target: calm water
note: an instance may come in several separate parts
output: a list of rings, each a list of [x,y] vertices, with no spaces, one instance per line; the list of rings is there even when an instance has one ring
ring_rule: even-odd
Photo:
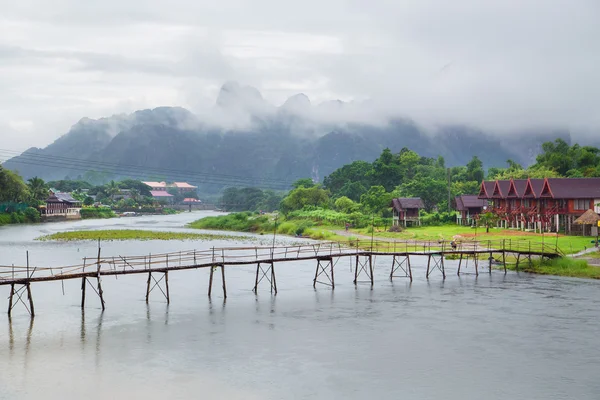
[[[167,306],[159,292],[152,292],[150,305],[144,302],[145,276],[128,276],[103,279],[107,310],[102,314],[97,297],[89,290],[84,314],[80,313],[80,281],[66,281],[63,296],[60,282],[32,284],[37,316],[32,324],[22,305],[14,310],[11,324],[6,316],[8,289],[0,286],[0,399],[165,399],[499,399],[600,399],[600,295],[599,282],[498,272],[457,277],[451,271],[444,283],[438,273],[426,282],[424,260],[415,260],[413,285],[401,279],[388,281],[390,259],[376,258],[375,287],[353,285],[348,259],[336,265],[336,291],[325,287],[311,288],[315,263],[303,262],[276,265],[279,294],[273,298],[265,285],[257,298],[251,291],[255,274],[251,266],[227,269],[228,299],[223,302],[218,279],[212,302],[207,299],[208,270],[170,273],[171,306]],[[96,243],[53,243],[32,241],[37,236],[65,229],[124,228],[178,229],[207,212],[180,215],[0,228],[0,264],[23,264],[27,249],[35,266],[73,263],[96,253]],[[103,242],[103,254],[142,254],[229,245],[233,242],[147,242]],[[455,271],[455,265],[448,261],[449,269]],[[237,245],[253,244],[241,241]]]

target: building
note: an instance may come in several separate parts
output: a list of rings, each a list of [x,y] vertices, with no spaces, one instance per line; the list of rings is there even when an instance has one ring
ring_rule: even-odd
[[[479,199],[490,201],[490,210],[498,216],[498,225],[505,228],[512,228],[524,230],[562,232],[570,233],[577,232],[579,228],[573,225],[574,221],[585,212],[591,209],[598,213],[600,209],[596,204],[600,203],[600,178],[547,178],[543,179],[533,179],[484,181],[480,188]]]
[[[175,182],[169,187],[173,187],[176,188],[179,193],[187,193],[194,192],[197,190],[197,186],[195,186],[191,185],[186,182]]]
[[[423,201],[419,198],[394,198],[391,205],[393,212],[393,225],[398,226],[419,225],[422,223],[420,221],[419,210],[424,208]]]
[[[54,192],[50,191],[50,195],[46,200],[46,205],[41,209],[42,215],[47,218],[58,217],[65,217],[68,219],[77,219],[81,218],[80,212],[81,208],[81,202],[75,199],[68,193]]]
[[[169,193],[165,191],[159,190],[151,190],[150,193],[154,200],[161,202],[173,203],[174,199],[174,196]]]
[[[484,199],[480,199],[477,195],[462,195],[455,198],[456,205],[456,209],[459,213],[457,216],[457,224],[471,226],[482,212],[487,212],[488,200]]]
[[[170,189],[176,189],[178,193],[188,193],[197,191],[197,186],[194,186],[186,182],[174,182],[170,184],[163,182],[159,182],[149,181],[147,182],[141,182],[143,183],[151,188],[151,191],[162,191],[166,192]]]

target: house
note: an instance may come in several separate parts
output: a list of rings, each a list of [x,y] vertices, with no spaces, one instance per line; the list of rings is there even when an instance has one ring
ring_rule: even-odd
[[[194,192],[197,190],[197,186],[195,186],[191,185],[186,182],[174,182],[171,186],[177,189],[178,193],[187,193]]]
[[[570,233],[580,230],[572,223],[580,216],[589,209],[595,210],[600,202],[600,178],[546,178],[544,179],[500,180],[489,182],[482,182],[478,198],[491,201],[490,210],[498,216],[499,226],[524,230],[545,231],[557,232],[561,230]]]
[[[197,190],[197,186],[194,186],[186,182],[174,182],[170,184],[165,182],[144,181],[144,184],[150,187],[152,191],[162,191],[166,192],[170,189],[175,189],[179,193],[185,193],[194,192]]]
[[[201,204],[202,202],[202,201],[195,198],[184,198],[182,202],[182,203],[186,205],[189,204]]]
[[[457,224],[462,225],[472,225],[479,215],[487,210],[488,204],[488,200],[484,199],[480,199],[477,195],[462,195],[455,198],[456,206],[456,210],[460,213],[457,216]]]
[[[56,192],[50,191],[49,197],[45,201],[46,205],[41,209],[43,217],[65,217],[68,219],[77,219],[81,218],[80,212],[81,208],[81,202],[75,199],[68,193]]]
[[[151,191],[167,191],[167,186],[166,182],[158,182],[150,181],[141,182],[150,187]]]
[[[153,199],[157,201],[162,202],[172,203],[174,200],[174,196],[169,193],[165,191],[159,190],[151,190],[150,192]]]
[[[420,198],[394,198],[391,205],[393,212],[393,225],[396,226],[400,225],[406,227],[409,223],[412,225],[421,225],[419,211],[425,206]]]

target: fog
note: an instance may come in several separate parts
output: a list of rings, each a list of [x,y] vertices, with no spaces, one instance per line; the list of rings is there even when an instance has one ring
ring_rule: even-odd
[[[430,131],[445,125],[464,125],[498,134],[515,134],[543,130],[569,131],[576,141],[599,135],[600,65],[600,4],[597,0],[443,1],[338,0],[291,3],[272,0],[245,1],[239,0],[208,1],[108,0],[93,4],[72,0],[55,1],[25,0],[3,4],[0,19],[0,132],[3,148],[18,150],[48,145],[84,117],[96,119],[118,114],[120,120],[136,110],[176,105],[193,111],[194,117],[182,114],[182,126],[203,124],[228,129],[248,129],[258,118],[284,112],[300,116],[306,126],[298,131],[308,131],[324,124],[366,123],[384,125],[391,118],[409,118]],[[241,96],[222,96],[223,83],[240,82],[235,92]],[[109,130],[115,135],[122,126],[111,118]]]

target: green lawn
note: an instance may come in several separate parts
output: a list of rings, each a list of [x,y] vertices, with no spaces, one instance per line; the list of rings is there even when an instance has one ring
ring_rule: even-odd
[[[78,231],[62,232],[44,236],[37,238],[37,240],[46,241],[50,240],[63,241],[90,240],[100,240],[104,241],[119,240],[247,240],[251,237],[243,237],[230,235],[202,234],[178,232],[168,232],[137,230],[91,230],[89,231]]]
[[[519,263],[518,270],[521,271],[539,274],[572,277],[592,279],[600,279],[600,267],[596,266],[590,265],[584,260],[570,258],[564,257],[566,258],[558,258],[550,260],[544,260],[534,259],[530,266],[529,261],[522,261]],[[510,264],[507,264],[507,269],[516,270],[517,268],[514,263]]]

